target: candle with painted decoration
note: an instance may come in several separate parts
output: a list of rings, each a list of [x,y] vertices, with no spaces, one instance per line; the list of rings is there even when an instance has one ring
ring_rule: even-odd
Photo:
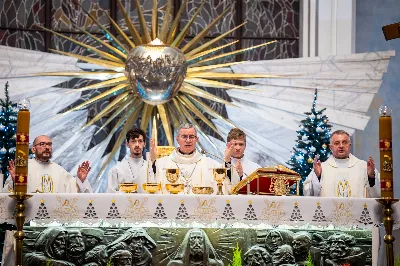
[[[30,106],[30,102],[25,99],[18,103],[19,108],[17,120],[16,148],[15,159],[15,173],[14,190],[14,194],[19,192],[26,193],[27,191],[28,166],[29,148],[29,136],[30,114],[29,110]]]
[[[380,158],[380,171],[381,193],[381,198],[393,198],[393,170],[392,141],[392,121],[391,117],[392,109],[386,106],[382,106],[379,111],[380,115],[379,122],[379,136]]]

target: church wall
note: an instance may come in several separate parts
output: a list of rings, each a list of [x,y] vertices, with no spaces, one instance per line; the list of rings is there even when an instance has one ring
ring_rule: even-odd
[[[391,58],[387,74],[384,75],[382,85],[379,91],[376,95],[367,113],[371,118],[364,131],[357,131],[353,137],[353,151],[355,155],[365,160],[371,155],[375,161],[377,168],[379,168],[378,131],[379,107],[382,105],[389,105],[393,110],[393,146],[395,189],[395,197],[400,198],[400,121],[400,39],[386,41],[382,31],[382,26],[399,22],[400,18],[399,13],[400,4],[398,0],[386,0],[382,1],[374,0],[357,0],[356,5],[356,53],[372,52],[376,51],[395,50],[396,56]]]

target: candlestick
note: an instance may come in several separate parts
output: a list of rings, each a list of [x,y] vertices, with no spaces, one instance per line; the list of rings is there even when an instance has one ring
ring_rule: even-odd
[[[381,197],[387,199],[393,199],[393,168],[392,164],[393,160],[392,151],[392,122],[391,115],[392,109],[386,106],[382,106],[379,110],[380,115],[379,120],[379,136],[380,158],[380,173],[381,193]]]
[[[153,117],[152,133],[152,137],[155,142],[156,147],[158,143],[157,134],[157,129],[156,116]]]
[[[30,114],[29,110],[30,104],[28,100],[22,100],[19,104],[20,111],[18,111],[17,124],[16,144],[15,165],[14,193],[20,192],[25,193],[27,192],[28,163],[29,149],[29,132],[30,118]]]

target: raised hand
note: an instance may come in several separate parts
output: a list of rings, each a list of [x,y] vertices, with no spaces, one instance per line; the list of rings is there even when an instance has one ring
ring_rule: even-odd
[[[367,173],[368,177],[373,178],[371,177],[375,177],[375,166],[374,161],[371,156],[370,158],[369,156],[369,160],[367,162]]]
[[[7,170],[8,170],[13,181],[14,183],[15,179],[15,164],[13,160],[10,160],[9,163],[8,167],[7,165]]]
[[[318,156],[315,156],[313,166],[314,173],[315,173],[317,177],[321,177],[322,171],[321,161],[320,161]]]
[[[231,161],[231,157],[234,150],[235,143],[232,141],[231,141],[227,143],[224,155],[224,160],[225,162],[229,162]]]
[[[150,158],[152,162],[155,162],[157,158],[157,149],[156,145],[155,140],[151,138],[150,141]]]
[[[85,161],[78,167],[77,176],[81,181],[83,183],[86,179],[87,176],[91,169],[90,164],[89,166],[89,161]]]

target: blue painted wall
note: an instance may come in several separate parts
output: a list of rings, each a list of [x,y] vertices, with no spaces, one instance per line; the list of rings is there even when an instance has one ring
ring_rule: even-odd
[[[365,160],[371,155],[374,159],[379,170],[378,128],[379,110],[380,105],[387,105],[393,108],[393,146],[395,189],[395,197],[400,198],[400,39],[386,41],[382,31],[382,26],[395,23],[400,22],[400,0],[356,0],[356,53],[392,50],[396,50],[396,56],[391,58],[388,70],[384,76],[382,85],[379,92],[375,97],[368,113],[371,118],[365,130],[356,132],[353,141],[354,155]]]

